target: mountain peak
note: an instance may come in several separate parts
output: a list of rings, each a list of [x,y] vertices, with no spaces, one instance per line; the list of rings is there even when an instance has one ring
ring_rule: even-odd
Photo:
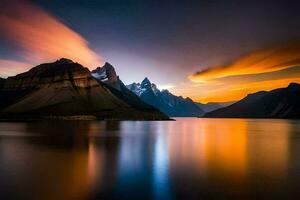
[[[75,71],[81,72],[87,75],[89,75],[89,70],[78,63],[75,63],[71,60],[64,58],[60,58],[62,59],[57,60],[54,62],[47,63],[43,63],[32,68],[28,71],[17,75],[16,76],[20,78],[21,77],[36,76],[51,77],[55,76],[59,74],[67,74],[65,73],[69,72],[73,73]]]
[[[294,89],[300,88],[300,84],[298,83],[293,83],[295,82],[291,83],[287,86],[289,87],[287,88]]]
[[[54,62],[57,64],[68,64],[75,63],[70,59],[64,58],[60,58],[60,59]]]
[[[142,82],[143,84],[143,82],[147,82],[151,83],[149,79],[147,78],[149,77],[145,77]]]
[[[92,76],[97,79],[103,82],[105,82],[111,84],[116,83],[118,81],[118,77],[116,73],[115,69],[110,63],[106,62],[105,63],[102,67],[98,67],[94,70],[91,71]]]
[[[300,118],[300,102],[299,98],[300,90],[300,84],[295,83],[291,83],[288,87],[284,88],[279,88],[266,92],[267,91],[262,91],[249,95],[241,100],[227,107],[216,110],[206,114],[205,117],[210,117],[233,118]]]
[[[183,97],[176,96],[167,90],[159,90],[155,84],[150,82],[150,81],[146,76],[141,84],[137,83],[133,83],[127,86],[128,90],[129,89],[142,99],[145,102],[155,107],[170,116],[200,116],[204,114],[204,112],[196,103],[191,100],[182,98]]]
[[[166,89],[162,89],[161,92],[164,93],[170,93],[170,91]]]
[[[190,102],[194,102],[193,101],[190,97],[186,97],[185,100]]]
[[[146,76],[142,82],[141,81],[141,86],[142,88],[146,88],[151,87],[151,83],[149,79],[148,79]]]
[[[105,67],[105,66],[109,67],[113,67],[109,62],[105,62],[105,64],[101,67]]]

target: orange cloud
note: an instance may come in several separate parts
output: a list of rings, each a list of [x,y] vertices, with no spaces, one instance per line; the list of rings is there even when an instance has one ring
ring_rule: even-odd
[[[278,70],[285,69],[290,67],[295,66],[300,64],[300,42],[297,42],[269,47],[249,54],[239,58],[235,61],[228,65],[218,66],[203,70],[189,76],[189,79],[194,82],[205,82],[209,80],[225,77],[237,75],[254,74],[277,71]]]
[[[66,57],[82,64],[88,67],[94,67],[103,64],[102,58],[89,48],[88,43],[83,37],[64,24],[59,20],[45,11],[41,8],[27,1],[8,1],[1,4],[0,23],[0,30],[2,34],[17,45],[21,50],[20,57],[30,63],[38,64],[38,63],[57,59],[61,57]]]
[[[196,101],[200,101],[204,103],[209,102],[221,102],[239,100],[248,94],[263,90],[267,90],[268,91],[276,88],[285,87],[291,82],[300,82],[300,42],[293,42],[270,47],[249,54],[239,58],[231,64],[213,67],[206,70],[195,73],[189,76],[190,82],[182,86],[177,87],[172,91],[176,94],[185,96],[189,96]]]

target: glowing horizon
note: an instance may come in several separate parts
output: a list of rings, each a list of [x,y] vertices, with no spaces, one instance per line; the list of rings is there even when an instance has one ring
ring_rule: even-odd
[[[200,71],[188,76],[189,82],[182,86],[174,89],[172,91],[177,94],[184,94],[184,96],[190,96],[193,100],[204,103],[211,102],[223,102],[240,100],[249,94],[264,90],[265,91],[269,91],[278,88],[286,87],[289,83],[294,82],[300,83],[300,43],[298,41],[292,43],[277,45],[252,52],[239,58],[232,62],[232,64],[212,67],[205,70]]]

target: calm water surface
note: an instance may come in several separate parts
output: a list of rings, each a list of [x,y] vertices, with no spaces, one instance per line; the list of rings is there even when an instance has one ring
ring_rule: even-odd
[[[220,199],[300,199],[300,121],[292,120],[215,119],[180,118],[176,121],[136,122],[124,121],[120,122],[116,121],[103,122],[99,121],[52,121],[21,123],[0,123],[0,199],[35,199],[39,200],[82,199]]]

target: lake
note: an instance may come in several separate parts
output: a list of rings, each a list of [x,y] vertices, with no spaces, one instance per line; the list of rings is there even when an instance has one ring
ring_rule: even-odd
[[[24,199],[49,200],[70,199],[74,200],[95,199],[245,199],[295,199],[300,198],[300,121],[295,120],[231,119],[213,119],[179,118],[173,121],[46,121],[19,123],[0,123],[0,199]]]

